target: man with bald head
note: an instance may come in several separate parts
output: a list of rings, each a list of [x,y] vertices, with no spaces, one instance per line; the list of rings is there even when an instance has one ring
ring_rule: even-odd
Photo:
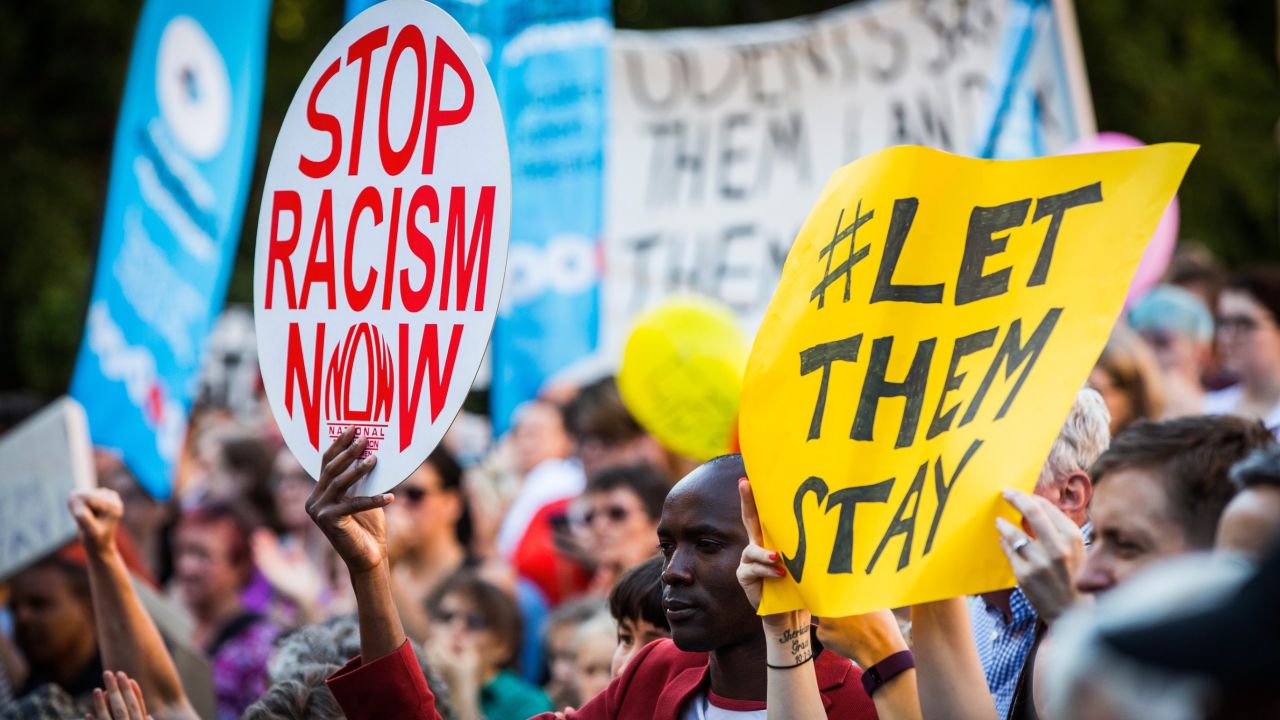
[[[606,690],[566,717],[582,720],[763,720],[766,714],[766,643],[762,625],[737,579],[738,564],[749,539],[741,518],[738,482],[746,473],[740,455],[729,455],[706,462],[680,481],[666,498],[657,534],[663,554],[663,603],[672,632],[671,640],[658,640],[642,649]],[[346,492],[373,467],[369,461],[356,462],[364,446],[345,434],[326,453],[319,481],[308,503],[308,510],[350,569],[360,616],[362,655],[329,678],[328,685],[349,718],[402,717],[436,718],[433,696],[416,664],[391,601],[385,566],[385,529],[381,508],[392,501],[390,495],[368,498],[346,497]],[[874,706],[860,683],[861,673],[845,659],[820,649],[814,658],[817,680],[829,717],[876,718]]]

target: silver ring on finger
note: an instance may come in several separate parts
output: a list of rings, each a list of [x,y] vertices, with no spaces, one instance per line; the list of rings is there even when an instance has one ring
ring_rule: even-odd
[[[1028,537],[1024,536],[1019,539],[1011,546],[1011,550],[1015,553],[1021,555],[1023,550],[1029,545],[1031,541]]]

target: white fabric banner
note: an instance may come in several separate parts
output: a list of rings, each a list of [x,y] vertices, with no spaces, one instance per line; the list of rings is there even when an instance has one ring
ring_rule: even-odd
[[[1034,44],[1021,54],[1020,90],[1004,114],[1007,126],[1036,137],[1031,145],[1051,154],[1078,137],[1081,122],[1070,82],[1083,76],[1083,69],[1065,60],[1051,4],[1014,0],[946,1],[875,0],[808,17],[760,25],[656,32],[618,31],[613,45],[601,351],[616,359],[636,314],[673,293],[692,292],[717,298],[733,309],[749,333],[757,328],[796,233],[832,171],[858,157],[894,144],[918,144],[971,155],[980,147],[1008,79],[1011,54],[1019,37]],[[1031,34],[1021,33],[1029,13],[1035,15]]]

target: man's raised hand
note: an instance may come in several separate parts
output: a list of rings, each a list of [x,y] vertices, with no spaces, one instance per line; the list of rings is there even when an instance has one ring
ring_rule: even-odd
[[[1022,590],[1044,622],[1051,624],[1080,597],[1074,586],[1074,577],[1083,563],[1086,554],[1080,529],[1063,513],[1047,499],[1007,489],[1003,498],[1023,515],[1024,525],[1030,532],[1025,532],[1002,518],[996,519],[1001,545]]]
[[[387,541],[385,517],[381,509],[393,502],[393,495],[385,494],[368,497],[351,497],[346,494],[357,482],[367,476],[377,462],[374,456],[359,460],[367,445],[367,439],[354,440],[354,430],[348,428],[323,455],[320,477],[306,504],[308,514],[325,535],[353,575],[374,569],[387,561]]]

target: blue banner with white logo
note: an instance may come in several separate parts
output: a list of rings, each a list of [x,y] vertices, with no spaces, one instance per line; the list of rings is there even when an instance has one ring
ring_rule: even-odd
[[[112,167],[94,285],[70,393],[86,407],[93,444],[118,450],[150,495],[165,499],[171,492],[171,472],[182,444],[205,339],[223,303],[240,230],[257,140],[270,5],[270,0],[242,0],[231,13],[226,5],[192,0],[148,0],[139,21],[114,142]]]
[[[513,208],[507,270],[501,306],[490,346],[492,363],[491,411],[496,433],[505,430],[517,405],[535,396],[547,379],[594,352],[598,341],[600,302],[599,287],[604,198],[604,147],[607,117],[608,53],[612,30],[611,3],[604,0],[502,2],[496,25],[502,41],[494,44],[490,65],[495,71],[511,152]]]
[[[517,405],[534,397],[547,379],[596,351],[599,331],[599,286],[604,197],[603,161],[606,126],[612,3],[605,0],[436,0],[470,35],[487,64],[502,106],[511,156],[513,201],[508,264],[502,302],[490,346],[490,406],[495,432],[504,432]],[[347,19],[374,4],[377,0],[346,0]]]

